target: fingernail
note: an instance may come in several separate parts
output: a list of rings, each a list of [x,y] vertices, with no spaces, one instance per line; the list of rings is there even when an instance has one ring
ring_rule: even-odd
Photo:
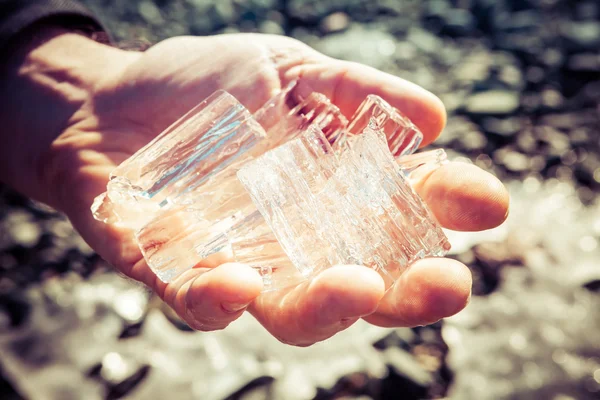
[[[224,311],[228,313],[234,313],[238,312],[247,307],[248,307],[249,303],[231,303],[223,302],[221,306]]]

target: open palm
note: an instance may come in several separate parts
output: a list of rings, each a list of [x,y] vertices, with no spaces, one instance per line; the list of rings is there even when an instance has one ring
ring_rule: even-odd
[[[450,259],[427,259],[415,263],[385,296],[383,281],[375,271],[361,266],[337,266],[323,272],[313,280],[279,292],[261,294],[261,277],[249,266],[226,262],[211,269],[192,269],[168,285],[159,281],[145,263],[129,230],[99,223],[91,217],[90,206],[94,197],[105,190],[110,171],[186,112],[217,89],[224,89],[239,99],[250,111],[254,111],[281,88],[293,80],[299,79],[330,98],[349,117],[369,93],[380,95],[402,111],[420,127],[427,143],[435,139],[445,125],[445,111],[436,97],[411,83],[362,65],[331,59],[292,39],[280,36],[249,35],[223,35],[203,38],[183,37],[166,40],[143,53],[122,53],[124,67],[106,77],[95,89],[93,101],[86,104],[52,145],[51,178],[60,190],[54,201],[69,217],[88,243],[103,257],[124,274],[151,287],[193,328],[207,330],[224,328],[247,309],[277,338],[289,344],[308,345],[327,338],[361,318],[382,326],[412,326],[430,323],[460,311],[470,298],[471,278],[466,266]],[[507,196],[503,187],[495,178],[471,165],[451,163],[433,173],[417,188],[442,225],[450,229],[467,230],[487,229],[501,223],[506,216]]]

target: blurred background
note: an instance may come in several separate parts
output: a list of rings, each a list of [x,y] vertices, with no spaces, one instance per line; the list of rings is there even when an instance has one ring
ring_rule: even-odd
[[[597,196],[600,189],[600,2],[593,0],[434,0],[428,1],[374,0],[85,0],[119,41],[149,43],[180,34],[204,35],[232,32],[260,32],[292,36],[331,56],[365,63],[415,82],[441,97],[449,112],[448,126],[435,145],[447,148],[451,158],[473,163],[498,175],[511,190],[511,217],[500,228],[477,234],[447,232],[453,245],[452,256],[469,265],[474,276],[473,301],[457,316],[430,326],[407,329],[381,329],[361,323],[325,342],[306,349],[292,348],[278,343],[246,316],[221,333],[196,333],[188,331],[145,289],[119,278],[82,240],[63,216],[2,186],[0,196],[0,399],[147,399],[151,398],[275,400],[334,399],[600,399],[600,206]]]

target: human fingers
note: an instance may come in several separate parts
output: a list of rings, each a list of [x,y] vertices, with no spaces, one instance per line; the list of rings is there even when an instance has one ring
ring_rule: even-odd
[[[312,280],[301,284],[293,288],[276,292],[262,294],[248,309],[270,333],[284,343],[300,346],[307,346],[326,339],[351,325],[362,316],[374,312],[384,293],[384,284],[382,279],[374,270],[361,266],[346,265],[332,267],[322,272]]]
[[[508,217],[509,196],[505,187],[496,177],[472,164],[456,162],[450,162],[435,170],[413,184],[417,192],[425,201],[441,225],[449,229],[461,231],[478,231],[493,228],[501,224]]]
[[[376,325],[388,327],[409,327],[429,324],[455,314],[464,308],[470,300],[472,280],[470,271],[465,265],[452,259],[436,258],[419,260],[409,267],[400,277],[396,283],[386,294],[380,303],[376,312],[365,317],[367,321]]]
[[[207,331],[223,329],[236,319],[241,316],[251,302],[255,300],[262,290],[262,280],[259,274],[249,266],[237,263],[225,263],[213,269],[200,268],[190,270],[165,287],[162,297],[191,328],[202,331]]]

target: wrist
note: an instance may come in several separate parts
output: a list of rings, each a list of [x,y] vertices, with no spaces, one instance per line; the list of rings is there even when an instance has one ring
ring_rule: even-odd
[[[103,85],[121,67],[124,52],[98,43],[83,35],[58,27],[38,25],[19,35],[12,44],[7,63],[0,70],[0,119],[2,126],[0,133],[0,179],[24,194],[46,202],[52,202],[51,188],[47,186],[45,180],[46,158],[53,141],[77,121],[88,117],[93,98]]]

